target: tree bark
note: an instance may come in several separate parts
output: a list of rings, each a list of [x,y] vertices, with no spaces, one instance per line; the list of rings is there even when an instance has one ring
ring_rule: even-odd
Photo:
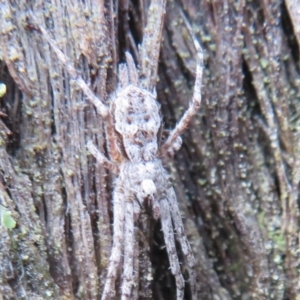
[[[193,90],[196,55],[189,29],[189,25],[205,51],[205,64],[200,111],[183,136],[183,145],[172,162],[166,166],[171,173],[186,231],[197,261],[198,299],[300,299],[299,256],[300,101],[299,84],[300,4],[293,0],[245,1],[191,1],[169,0],[167,6],[159,62],[157,90],[165,128],[172,129],[189,105]],[[97,165],[86,149],[86,141],[94,139],[100,151],[106,153],[104,122],[62,66],[54,52],[30,23],[31,10],[38,23],[47,30],[97,96],[108,103],[117,85],[117,65],[125,60],[124,51],[130,51],[139,63],[138,47],[142,42],[150,1],[68,1],[64,2],[8,1],[2,0],[0,8],[0,79],[8,89],[1,102],[2,112],[8,115],[0,120],[0,166],[1,172],[0,197],[2,225],[0,229],[0,299],[99,299],[105,279],[112,239],[112,204],[113,177],[101,165]],[[175,299],[175,283],[171,273],[159,223],[144,215],[138,224],[139,266],[134,299]],[[17,225],[10,229],[3,220],[4,213],[10,213]],[[187,290],[184,299],[191,299]],[[178,251],[184,267],[184,257]]]

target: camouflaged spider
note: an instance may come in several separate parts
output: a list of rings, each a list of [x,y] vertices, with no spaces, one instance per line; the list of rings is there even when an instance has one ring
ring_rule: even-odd
[[[147,203],[152,209],[153,218],[161,220],[162,229],[170,264],[171,271],[175,278],[177,299],[183,299],[185,283],[181,270],[175,246],[175,235],[187,260],[189,269],[189,282],[194,300],[196,296],[195,277],[193,269],[195,265],[195,260],[185,233],[175,193],[161,160],[171,155],[180,148],[181,142],[180,136],[198,110],[201,102],[201,88],[203,65],[203,54],[199,44],[195,40],[195,45],[197,52],[197,60],[196,77],[193,98],[189,108],[163,144],[159,147],[159,133],[162,126],[162,120],[159,113],[160,107],[156,99],[155,89],[150,90],[144,88],[139,79],[138,72],[132,57],[127,51],[126,56],[126,64],[120,64],[119,69],[120,84],[113,99],[108,107],[96,97],[64,55],[58,48],[45,30],[39,27],[40,31],[49,43],[69,73],[80,87],[88,98],[95,106],[98,112],[105,120],[108,135],[107,139],[110,161],[100,152],[90,140],[87,145],[90,152],[94,155],[98,162],[117,175],[113,195],[113,242],[106,280],[101,300],[115,299],[115,284],[120,272],[119,267],[123,259],[123,268],[121,290],[121,299],[131,299],[134,282],[134,249],[135,245],[134,228],[134,222],[139,216],[141,207]]]

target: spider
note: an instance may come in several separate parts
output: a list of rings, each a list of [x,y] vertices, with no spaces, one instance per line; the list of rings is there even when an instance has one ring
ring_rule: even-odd
[[[127,300],[132,298],[132,292],[134,285],[134,272],[135,246],[134,225],[141,212],[141,208],[146,206],[151,208],[153,219],[160,219],[171,270],[176,282],[176,296],[178,300],[183,299],[185,283],[176,250],[175,241],[176,237],[187,260],[189,269],[189,282],[194,300],[196,297],[196,288],[194,271],[195,259],[185,233],[175,193],[170,181],[169,176],[163,165],[163,161],[174,154],[181,146],[181,140],[180,136],[198,110],[201,102],[201,87],[203,67],[203,53],[198,42],[194,39],[197,55],[196,77],[192,101],[188,109],[162,145],[160,139],[160,134],[162,126],[162,119],[160,115],[160,106],[156,99],[155,89],[149,83],[147,88],[139,77],[138,70],[130,53],[126,51],[126,64],[119,64],[119,75],[120,81],[114,97],[108,107],[96,97],[55,43],[50,37],[45,29],[37,25],[39,30],[51,46],[64,66],[92,103],[105,121],[107,129],[107,140],[110,159],[106,158],[90,140],[87,144],[87,148],[99,163],[117,175],[113,193],[113,241],[106,279],[101,300],[115,299],[115,286],[120,274],[120,266],[123,261],[123,268],[121,288],[121,299]]]
[[[104,289],[102,299],[109,299],[114,297],[114,286],[123,250],[124,258],[123,282],[121,290],[122,299],[131,299],[131,290],[133,282],[134,225],[134,220],[138,218],[141,208],[146,205],[151,207],[154,219],[160,219],[170,263],[172,273],[175,277],[177,289],[177,299],[183,299],[184,282],[175,248],[174,229],[177,236],[183,252],[187,256],[188,264],[190,268],[190,281],[192,287],[195,281],[192,271],[195,264],[194,258],[184,230],[174,190],[170,182],[168,173],[163,167],[162,158],[173,154],[181,146],[181,140],[179,136],[185,128],[190,120],[197,111],[200,104],[200,93],[202,70],[202,54],[199,50],[195,90],[192,104],[179,123],[171,133],[165,143],[160,148],[158,138],[162,122],[159,112],[159,105],[153,92],[140,88],[137,71],[131,55],[126,52],[127,65],[122,64],[119,71],[120,85],[115,98],[111,101],[110,110],[114,119],[114,129],[121,136],[122,154],[121,162],[111,162],[98,151],[91,141],[87,144],[89,151],[96,157],[97,161],[112,171],[118,174],[113,195],[114,209],[114,234],[112,251],[108,271],[107,279]],[[195,41],[198,51],[200,46]]]

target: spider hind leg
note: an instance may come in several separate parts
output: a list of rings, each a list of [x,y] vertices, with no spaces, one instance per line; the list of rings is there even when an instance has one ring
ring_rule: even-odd
[[[101,300],[105,300],[114,299],[115,295],[115,283],[118,275],[119,267],[121,262],[123,246],[124,232],[124,221],[125,217],[124,210],[124,196],[122,190],[122,185],[119,180],[116,185],[113,196],[114,204],[114,214],[113,233],[114,231],[113,239],[113,243],[108,267],[107,276],[102,295]]]
[[[182,220],[177,201],[175,192],[173,188],[174,187],[170,187],[167,193],[167,197],[169,204],[171,216],[176,236],[176,238],[179,243],[181,247],[182,252],[186,258],[189,270],[189,284],[191,289],[192,299],[196,300],[196,278],[194,268],[196,264],[196,261],[190,245],[185,232]]]
[[[125,214],[124,237],[124,266],[122,278],[123,282],[121,288],[121,300],[130,300],[132,295],[132,289],[134,282],[133,266],[134,260],[134,247],[135,243],[134,230],[134,206],[132,202],[128,198],[125,204]]]
[[[178,257],[176,249],[175,242],[173,227],[171,218],[171,214],[169,204],[167,199],[163,199],[160,201],[161,219],[162,231],[163,231],[165,243],[169,259],[170,267],[172,273],[175,278],[176,286],[176,300],[183,300],[184,296],[184,288],[185,284],[184,279],[182,275]]]

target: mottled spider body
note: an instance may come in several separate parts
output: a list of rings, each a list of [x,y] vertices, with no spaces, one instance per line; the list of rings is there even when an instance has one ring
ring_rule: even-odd
[[[100,164],[112,171],[117,176],[114,182],[113,203],[113,243],[107,271],[107,276],[102,295],[102,300],[115,299],[117,279],[121,279],[121,300],[128,300],[133,299],[133,293],[135,277],[138,255],[135,246],[134,224],[144,206],[149,207],[155,219],[160,219],[171,270],[176,282],[176,294],[177,300],[183,300],[185,283],[183,278],[175,245],[175,236],[187,261],[189,274],[189,283],[193,300],[197,300],[194,270],[195,260],[185,233],[175,193],[169,179],[169,175],[163,167],[162,161],[171,156],[180,148],[181,142],[180,136],[198,110],[201,100],[201,89],[203,54],[198,42],[194,40],[197,53],[197,60],[196,77],[193,98],[190,106],[174,129],[170,132],[162,145],[159,143],[162,121],[160,113],[160,106],[157,101],[152,76],[147,76],[143,81],[139,80],[138,72],[132,57],[129,53],[126,53],[126,64],[119,64],[119,86],[108,107],[93,93],[76,71],[72,65],[43,28],[36,24],[36,26],[49,43],[68,72],[96,108],[106,125],[107,143],[110,160],[100,153],[92,141],[87,142],[87,147]],[[142,65],[148,62],[151,69],[149,74],[156,74],[159,44],[161,39],[162,30],[161,21],[154,40],[156,60],[152,61],[146,56],[148,52],[142,46],[140,50]],[[165,8],[165,1],[160,4],[161,12],[158,17],[160,21]],[[149,40],[153,37],[147,36],[145,46]],[[154,6],[158,4],[154,1]]]
[[[126,53],[127,64],[120,65],[120,87],[111,103],[110,111],[114,121],[114,129],[118,137],[119,150],[122,157],[120,162],[114,163],[118,171],[113,198],[114,202],[114,234],[113,245],[107,277],[102,299],[112,299],[116,296],[114,288],[120,262],[124,253],[123,281],[121,294],[123,299],[131,299],[131,293],[134,278],[133,261],[135,241],[134,236],[134,222],[139,216],[140,210],[145,206],[150,207],[154,219],[161,219],[161,222],[172,273],[175,277],[177,289],[177,299],[183,299],[183,291],[185,285],[177,255],[175,244],[174,230],[183,252],[187,256],[188,264],[190,268],[190,283],[193,290],[195,282],[193,271],[195,263],[191,249],[185,234],[174,190],[169,180],[169,176],[165,169],[159,156],[166,156],[158,147],[158,140],[162,122],[160,114],[160,107],[156,99],[156,93],[142,88],[138,78],[138,74],[131,55]],[[89,142],[88,147],[101,164],[104,159],[95,147]],[[173,149],[177,150],[180,143],[178,135],[167,150]]]

